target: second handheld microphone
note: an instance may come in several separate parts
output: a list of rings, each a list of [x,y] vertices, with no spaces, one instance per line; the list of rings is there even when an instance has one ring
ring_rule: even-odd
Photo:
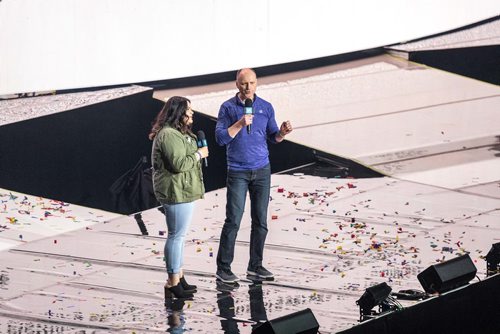
[[[198,147],[206,147],[208,146],[204,132],[201,130],[197,132],[198,143]],[[205,158],[203,158],[205,166],[206,167],[208,167],[208,164],[206,156]]]
[[[249,114],[253,115],[253,109],[252,104],[253,106],[253,101],[250,99],[246,99],[245,102],[245,114]],[[247,133],[250,134],[251,132],[251,124],[247,125]]]

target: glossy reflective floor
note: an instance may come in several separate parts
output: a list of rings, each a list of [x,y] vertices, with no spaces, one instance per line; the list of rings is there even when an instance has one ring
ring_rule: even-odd
[[[320,333],[332,333],[358,324],[359,310],[356,303],[366,288],[385,281],[396,292],[402,289],[422,289],[415,276],[430,265],[469,252],[478,270],[478,278],[485,277],[485,262],[483,258],[500,236],[498,199],[444,190],[440,188],[389,178],[363,179],[331,179],[302,175],[273,175],[269,218],[269,229],[265,257],[266,266],[275,273],[276,279],[270,282],[256,282],[244,276],[248,259],[249,217],[245,217],[239,234],[233,271],[242,278],[238,286],[218,284],[214,276],[218,240],[224,217],[224,189],[208,193],[205,199],[198,202],[194,220],[189,232],[185,253],[186,276],[192,284],[198,285],[198,292],[193,300],[167,300],[165,305],[163,286],[166,276],[163,261],[163,249],[166,229],[163,214],[157,208],[143,212],[140,218],[120,216],[73,231],[25,242],[0,253],[2,279],[1,284],[0,332],[29,333],[35,328],[57,333],[152,333],[156,332],[249,333],[260,322],[310,308],[320,325]],[[19,194],[17,198],[11,193],[1,193],[4,209],[19,217],[19,207],[32,207],[30,228],[41,228],[54,218],[61,227],[74,224],[73,215],[83,214],[85,209],[68,205],[62,215],[52,210],[52,217],[36,222],[36,198]],[[3,237],[19,238],[22,225],[8,224],[3,227]],[[138,223],[143,224],[149,235],[142,235]],[[401,301],[405,307],[419,301]]]

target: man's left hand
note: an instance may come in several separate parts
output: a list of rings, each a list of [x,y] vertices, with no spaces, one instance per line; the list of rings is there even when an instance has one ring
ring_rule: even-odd
[[[282,123],[280,127],[279,134],[282,137],[284,137],[291,132],[292,132],[293,129],[291,124],[290,121],[286,121]]]

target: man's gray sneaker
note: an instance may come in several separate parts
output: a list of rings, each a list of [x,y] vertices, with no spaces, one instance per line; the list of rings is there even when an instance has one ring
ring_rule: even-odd
[[[274,278],[274,276],[272,273],[262,266],[259,267],[255,269],[248,269],[247,271],[247,275],[268,280]]]
[[[238,281],[239,281],[239,279],[235,274],[230,271],[232,270],[217,270],[215,277],[225,283],[234,283]]]

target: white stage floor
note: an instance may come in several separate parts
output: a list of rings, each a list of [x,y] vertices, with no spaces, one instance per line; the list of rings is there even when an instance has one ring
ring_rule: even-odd
[[[163,286],[165,277],[162,253],[166,229],[163,215],[156,209],[144,212],[143,217],[149,236],[142,236],[133,217],[120,216],[91,224],[78,230],[68,231],[74,224],[73,219],[60,220],[52,230],[65,231],[57,236],[54,232],[0,252],[2,281],[1,289],[0,332],[27,333],[26,328],[33,326],[49,331],[88,333],[143,333],[166,332],[173,320],[182,320],[184,330],[203,333],[242,333],[250,333],[255,320],[271,319],[310,307],[320,325],[321,333],[331,333],[354,326],[360,317],[356,302],[367,287],[386,281],[396,292],[402,289],[422,289],[415,276],[430,265],[468,252],[477,268],[479,278],[484,279],[486,264],[483,258],[495,242],[500,242],[500,233],[498,200],[479,195],[451,192],[440,188],[387,177],[370,179],[330,179],[301,175],[276,175],[272,176],[269,229],[265,263],[276,275],[276,281],[254,286],[244,275],[248,258],[249,218],[246,214],[239,234],[233,270],[243,279],[239,288],[229,293],[216,284],[214,273],[219,234],[224,220],[225,189],[211,192],[198,202],[193,224],[189,232],[185,263],[188,277],[201,288],[194,301],[186,301],[183,309],[175,313],[163,306]],[[24,226],[6,222],[2,234],[26,234]],[[31,228],[43,229],[49,222],[40,220],[32,223]],[[14,201],[9,194],[1,199],[9,208]],[[2,222],[8,216],[20,217],[18,212],[1,213]],[[402,301],[407,307],[415,302]]]

